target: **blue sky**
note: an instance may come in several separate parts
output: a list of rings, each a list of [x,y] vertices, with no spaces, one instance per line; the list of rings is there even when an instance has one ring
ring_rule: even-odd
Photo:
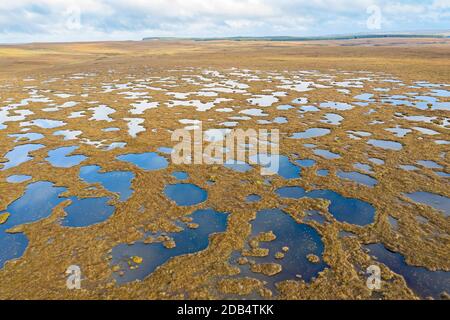
[[[393,0],[214,0],[0,0],[0,43],[60,41],[127,40],[139,40],[145,36],[205,37],[283,35],[302,36],[380,32],[428,30],[450,30],[450,0]]]

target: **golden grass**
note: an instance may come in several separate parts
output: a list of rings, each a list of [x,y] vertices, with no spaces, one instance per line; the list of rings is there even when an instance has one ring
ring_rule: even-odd
[[[224,170],[219,166],[200,167],[173,164],[166,170],[144,172],[133,166],[116,161],[117,154],[147,152],[159,146],[171,146],[171,132],[180,127],[179,119],[195,117],[213,129],[225,116],[217,111],[195,112],[190,108],[154,108],[141,115],[148,130],[135,138],[129,136],[124,118],[130,116],[130,102],[123,95],[89,91],[88,97],[80,98],[87,88],[101,88],[102,84],[117,80],[121,83],[152,76],[159,77],[175,76],[180,92],[197,92],[199,87],[182,80],[185,74],[183,67],[195,67],[193,75],[201,75],[202,68],[215,68],[226,74],[230,67],[246,68],[256,71],[292,70],[291,77],[299,70],[326,69],[324,73],[345,81],[347,75],[329,69],[380,71],[397,76],[409,86],[416,80],[439,81],[447,83],[450,78],[449,43],[420,39],[373,40],[306,42],[209,42],[171,41],[35,44],[0,47],[0,76],[12,86],[2,88],[2,100],[12,96],[17,102],[23,100],[26,86],[36,85],[50,94],[61,91],[75,94],[80,101],[75,110],[82,111],[90,107],[89,100],[115,107],[114,124],[122,130],[112,134],[101,131],[112,124],[68,118],[70,110],[60,110],[55,116],[67,122],[66,128],[80,130],[93,141],[108,139],[127,142],[127,150],[108,151],[82,144],[78,151],[106,171],[126,170],[135,172],[132,198],[105,222],[84,228],[67,228],[60,225],[66,203],[59,205],[49,217],[36,222],[15,227],[11,232],[24,232],[29,240],[29,247],[20,259],[10,261],[0,271],[0,299],[170,299],[209,299],[221,297],[221,293],[248,293],[257,291],[264,298],[272,296],[260,281],[235,277],[235,270],[228,265],[230,254],[242,250],[249,239],[251,222],[257,209],[271,208],[282,202],[285,211],[297,221],[303,218],[306,210],[324,210],[326,203],[315,199],[281,202],[272,190],[286,185],[286,180],[274,178],[268,187],[257,170],[241,173]],[[374,223],[363,228],[342,224],[331,219],[325,224],[314,224],[323,239],[325,250],[321,258],[330,266],[309,284],[298,281],[286,282],[279,287],[281,299],[410,299],[417,298],[398,275],[383,266],[383,288],[375,297],[366,287],[366,280],[359,272],[374,262],[361,248],[362,243],[382,242],[390,249],[404,255],[407,263],[435,270],[450,270],[449,239],[438,235],[448,235],[448,219],[422,206],[407,206],[400,202],[402,192],[414,192],[420,185],[426,191],[450,196],[446,181],[431,173],[417,175],[397,169],[400,164],[412,163],[426,155],[427,159],[442,163],[446,146],[436,144],[431,136],[419,139],[415,132],[402,139],[403,150],[395,153],[368,149],[364,140],[350,140],[348,130],[369,130],[374,137],[386,137],[385,127],[396,124],[412,126],[407,121],[394,117],[399,111],[407,115],[421,113],[436,116],[436,122],[421,125],[439,132],[442,138],[448,140],[447,128],[438,126],[448,111],[412,110],[408,107],[377,103],[378,112],[373,116],[367,117],[368,106],[338,113],[347,119],[329,135],[312,140],[315,144],[345,156],[335,161],[317,159],[319,167],[333,172],[336,168],[351,172],[354,163],[367,161],[368,155],[388,160],[373,175],[381,183],[372,189],[345,184],[334,175],[325,180],[310,170],[302,170],[302,178],[293,183],[302,187],[335,190],[344,196],[369,201],[377,210]],[[115,266],[111,266],[109,257],[112,248],[119,244],[141,241],[145,231],[170,231],[176,220],[190,217],[193,208],[177,207],[161,195],[172,171],[187,171],[191,182],[208,190],[208,202],[203,205],[230,214],[227,232],[212,236],[209,248],[195,254],[180,256],[166,263],[143,281],[117,286],[111,281]],[[34,181],[51,181],[59,186],[67,186],[69,196],[96,197],[109,196],[102,188],[91,189],[79,179],[79,167],[57,169],[45,160],[49,150],[70,144],[43,130],[47,137],[39,141],[47,147],[33,153],[34,159],[12,170],[0,171],[0,188],[5,191],[0,198],[0,211],[25,192],[22,184],[7,184],[6,176],[13,173],[32,175]],[[298,109],[284,111],[290,122],[277,126],[286,137],[321,122],[323,113],[310,113],[299,120]],[[351,95],[338,95],[334,89],[323,88],[308,92],[308,101],[313,104],[329,100],[351,103],[354,95],[374,90],[370,84],[362,88],[354,88]],[[65,270],[72,264],[80,265],[83,271],[83,290],[66,290]],[[0,134],[0,147],[2,156],[16,144],[6,136],[23,130],[18,122],[11,122]],[[282,139],[282,154],[315,156],[295,139]],[[220,105],[224,107],[246,106],[248,96],[227,93],[222,96],[234,99]],[[278,84],[267,81],[252,83],[249,92],[255,94],[274,89]],[[67,79],[70,75],[81,72],[98,74],[79,80],[42,83],[49,78]],[[31,106],[34,113],[31,119],[52,117],[38,103]],[[154,90],[151,99],[165,105],[171,98],[165,92]],[[250,205],[245,203],[245,195],[254,193],[262,196],[262,201]],[[242,129],[259,128],[256,118],[239,123]],[[290,104],[300,93],[290,92],[277,103]],[[400,228],[394,233],[389,226],[389,215],[400,220]],[[339,230],[352,231],[358,238],[339,238]],[[278,269],[267,266],[253,266],[257,271],[271,273]],[[391,94],[405,94],[406,87],[392,88]],[[280,114],[276,109],[267,108],[271,119]],[[418,215],[430,222],[425,226],[417,221]],[[58,106],[65,101],[61,98],[51,96]],[[374,118],[386,125],[368,125]],[[23,82],[24,77],[36,77],[35,82]],[[425,94],[429,89],[418,87],[418,94]],[[215,181],[214,186],[207,186],[208,179]],[[383,87],[396,87],[382,83]],[[150,128],[159,129],[155,134]]]
[[[89,65],[97,65],[100,58],[103,64],[141,63],[164,67],[166,65],[217,66],[231,66],[269,68],[297,68],[299,63],[304,68],[326,69],[333,68],[356,70],[384,71],[388,69],[395,74],[405,75],[409,78],[426,78],[431,80],[444,81],[450,79],[450,39],[360,39],[343,41],[273,42],[252,41],[248,42],[218,41],[199,42],[189,41],[96,42],[84,43],[31,44],[0,47],[0,64],[4,66],[0,71],[0,78],[7,78],[9,74],[18,75],[35,70],[56,69],[63,69],[68,65],[80,64]]]

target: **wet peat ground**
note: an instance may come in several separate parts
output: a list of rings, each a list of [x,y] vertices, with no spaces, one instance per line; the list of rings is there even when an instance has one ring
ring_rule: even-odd
[[[313,62],[308,57],[291,61],[296,46],[267,45],[262,61],[226,58],[220,55],[220,48],[227,48],[227,44],[156,44],[147,58],[142,43],[126,49],[139,55],[136,61],[123,52],[112,58],[99,50],[112,44],[79,45],[80,55],[77,66],[65,66],[58,54],[52,69],[47,64],[24,71],[19,64],[44,59],[37,53],[28,60],[8,54],[8,47],[0,48],[9,67],[0,82],[0,298],[110,298],[163,299],[174,298],[359,299],[446,298],[450,292],[449,155],[450,76],[440,68],[441,53],[450,51],[447,45],[416,48],[416,60],[409,57],[408,40],[403,47],[392,47],[411,64],[407,72],[395,58],[377,48],[373,51],[392,68],[356,59],[352,65],[344,58],[353,52],[334,46],[339,54],[332,68],[328,49]],[[205,147],[212,141],[224,141],[233,129],[280,129],[279,170],[270,175],[261,175],[265,153],[242,161],[207,164],[175,164],[170,156],[177,142],[170,139],[174,130],[183,128],[190,133],[203,128]],[[65,270],[73,264],[82,269],[82,290],[67,290]],[[373,264],[381,267],[382,287],[377,290],[368,290],[366,269]],[[231,52],[255,51],[255,44],[230,45]],[[105,60],[102,64],[85,57],[86,52]],[[170,51],[173,57],[161,56],[161,65],[154,57]],[[369,55],[364,46],[351,50]],[[199,55],[187,50],[193,46]],[[19,50],[34,50],[25,46]]]

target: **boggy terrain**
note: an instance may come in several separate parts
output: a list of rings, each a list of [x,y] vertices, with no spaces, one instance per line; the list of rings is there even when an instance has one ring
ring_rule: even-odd
[[[210,299],[225,298],[304,299],[447,299],[450,292],[450,204],[449,179],[450,40],[444,39],[365,40],[321,42],[165,42],[161,41],[105,43],[39,44],[0,47],[0,299]],[[205,145],[212,140],[221,141],[234,129],[280,129],[280,170],[274,175],[262,176],[260,166],[249,161],[211,164],[174,164],[171,157],[173,130],[184,128],[192,132],[201,126],[205,133]],[[74,265],[81,269],[81,289],[68,289],[66,269]],[[381,268],[381,287],[371,291],[367,285],[369,266]]]

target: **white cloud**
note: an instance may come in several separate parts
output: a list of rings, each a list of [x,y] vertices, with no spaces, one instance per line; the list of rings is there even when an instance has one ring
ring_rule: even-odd
[[[145,36],[208,36],[265,35],[319,35],[360,32],[370,32],[365,28],[367,16],[366,8],[374,4],[380,6],[384,21],[390,22],[385,25],[394,30],[448,28],[446,22],[450,13],[450,0],[398,0],[394,2],[387,0],[204,0],[13,0],[0,1],[0,42],[93,40],[106,39],[139,39]],[[66,11],[76,5],[80,11],[80,28],[72,28],[68,20],[76,18]]]
[[[383,7],[383,12],[394,15],[397,14],[401,13],[401,16],[408,16],[413,17],[416,15],[426,12],[426,7],[422,5],[418,4],[396,3],[390,3]]]

